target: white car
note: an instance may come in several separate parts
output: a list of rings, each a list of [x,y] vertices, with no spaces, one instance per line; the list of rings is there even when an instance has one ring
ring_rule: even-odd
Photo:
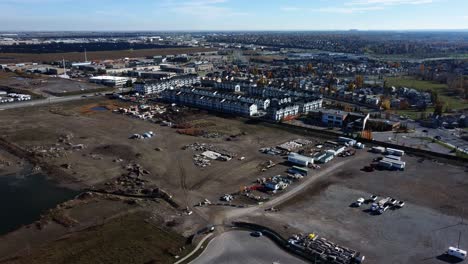
[[[361,197],[362,198],[358,198],[354,204],[356,207],[360,207],[365,201],[365,199]]]

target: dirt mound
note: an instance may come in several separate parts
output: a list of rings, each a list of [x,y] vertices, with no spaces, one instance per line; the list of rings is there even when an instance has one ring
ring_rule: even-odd
[[[123,145],[101,145],[93,149],[92,153],[99,154],[106,156],[114,157],[123,159],[130,160],[134,159],[136,157],[136,153],[132,147],[131,146]]]

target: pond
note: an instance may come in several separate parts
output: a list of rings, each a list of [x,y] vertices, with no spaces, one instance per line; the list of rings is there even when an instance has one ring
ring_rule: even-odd
[[[54,182],[48,180],[46,176],[42,174],[30,174],[32,175],[22,176],[12,175],[0,176],[0,212],[2,212],[2,216],[0,219],[0,235],[13,231],[23,225],[27,225],[39,219],[41,214],[47,210],[53,208],[57,205],[63,202],[74,198],[79,192],[57,186]]]

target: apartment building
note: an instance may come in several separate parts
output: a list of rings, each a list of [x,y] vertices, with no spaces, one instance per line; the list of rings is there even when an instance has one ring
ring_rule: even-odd
[[[191,86],[200,83],[200,77],[197,75],[184,75],[182,76],[178,76],[168,79],[153,81],[140,81],[135,83],[134,86],[135,91],[141,94],[147,95],[148,94],[158,94],[165,90],[170,88],[174,88],[186,86]]]

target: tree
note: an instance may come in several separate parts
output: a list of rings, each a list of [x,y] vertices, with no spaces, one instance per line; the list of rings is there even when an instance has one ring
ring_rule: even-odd
[[[409,104],[406,100],[402,100],[400,103],[400,109],[402,110],[404,110],[408,109],[410,105]]]
[[[430,92],[431,96],[431,100],[433,103],[437,103],[439,100],[439,95],[436,91],[432,91],[432,89]]]
[[[438,100],[435,105],[434,111],[434,115],[437,116],[441,116],[443,112],[444,104],[444,102],[443,102],[439,100]]]
[[[348,84],[348,91],[354,92],[352,91],[354,91],[356,87],[355,83],[351,82]]]
[[[385,110],[390,110],[391,108],[391,103],[389,99],[388,98],[384,98],[386,99],[383,99],[381,103],[381,107]]]
[[[364,84],[364,77],[361,75],[356,75],[355,78],[355,83],[358,88],[362,88]]]
[[[421,75],[424,75],[425,71],[425,65],[424,64],[420,64],[420,68],[419,66]]]

